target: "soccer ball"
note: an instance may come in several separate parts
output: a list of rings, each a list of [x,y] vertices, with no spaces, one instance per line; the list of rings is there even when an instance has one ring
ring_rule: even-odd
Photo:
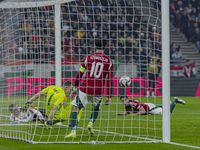
[[[121,77],[119,82],[120,86],[125,87],[126,87],[130,86],[131,82],[131,81],[130,77],[129,77],[125,75]]]

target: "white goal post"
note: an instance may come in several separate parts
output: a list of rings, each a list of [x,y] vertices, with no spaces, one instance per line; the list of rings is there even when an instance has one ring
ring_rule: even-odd
[[[169,0],[163,0],[162,3],[162,69],[162,92],[162,102],[164,107],[163,108],[163,115],[162,122],[163,124],[162,128],[163,134],[163,142],[164,142],[168,143],[172,141],[170,139],[171,134],[170,125],[170,105],[169,101],[170,97],[170,55],[169,51],[170,39],[170,31],[169,26],[170,28],[169,21],[169,7],[165,7],[169,5]]]
[[[170,143],[170,137],[170,69],[169,46],[169,0],[148,0],[5,0],[0,3],[0,37],[0,81],[2,84],[0,95],[0,137],[20,140],[34,144],[45,143],[90,143],[90,141],[102,141],[106,143],[156,143],[161,142]],[[41,123],[37,119],[32,122],[25,122],[11,121],[10,118],[11,113],[8,108],[10,104],[15,104],[20,107],[24,105],[34,94],[51,85],[55,85],[61,87],[65,80],[74,81],[84,56],[95,52],[94,39],[101,37],[108,41],[105,50],[105,54],[109,56],[113,61],[114,65],[113,92],[112,104],[108,106],[104,105],[107,94],[105,85],[102,107],[99,112],[99,116],[94,124],[95,137],[90,137],[87,133],[87,125],[90,120],[91,108],[90,103],[83,110],[81,118],[77,128],[77,138],[71,139],[64,138],[70,131],[70,118],[60,124],[54,125],[53,130],[49,130]],[[126,95],[131,99],[136,99],[142,103],[152,103],[157,106],[162,104],[162,115],[116,116],[115,114],[125,112],[124,107],[119,97]],[[121,75],[126,75],[130,77],[132,82],[131,86],[125,89],[119,86],[118,82]],[[40,97],[31,105],[35,109],[47,109],[45,97]],[[154,79],[148,79],[150,60],[158,58],[157,64],[153,72]],[[67,106],[71,100],[69,97],[63,107]],[[163,65],[159,65],[161,61]]]

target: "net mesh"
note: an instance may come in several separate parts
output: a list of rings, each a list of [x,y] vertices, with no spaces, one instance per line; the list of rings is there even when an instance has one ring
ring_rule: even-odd
[[[137,142],[149,142],[161,140],[162,134],[162,117],[158,115],[126,116],[117,116],[114,114],[126,112],[124,106],[118,96],[126,95],[131,99],[136,99],[142,103],[151,103],[158,105],[162,105],[161,94],[161,89],[162,85],[160,76],[161,68],[159,63],[161,54],[161,23],[160,0],[83,0],[72,1],[50,0],[42,0],[38,1],[34,0],[6,0],[1,2],[0,8],[0,79],[2,84],[1,88],[0,111],[0,136],[10,138],[19,139],[33,143],[72,143],[87,143],[92,140],[114,143]],[[107,43],[104,53],[113,61],[114,65],[113,92],[112,104],[106,106],[103,104],[98,117],[93,127],[95,133],[95,137],[88,136],[87,126],[90,119],[90,115],[92,111],[90,103],[83,110],[81,119],[78,125],[76,139],[66,139],[65,137],[70,131],[70,118],[60,125],[54,125],[52,130],[48,130],[38,120],[19,124],[14,124],[10,119],[11,112],[8,109],[9,105],[14,103],[19,107],[24,105],[34,94],[51,85],[55,85],[55,58],[56,52],[60,50],[55,48],[55,10],[54,5],[61,3],[61,52],[62,82],[69,80],[74,82],[82,61],[85,56],[95,52],[94,40],[99,37],[106,39]],[[45,101],[46,95],[35,101],[30,105],[38,109],[47,109],[47,105]],[[121,76],[128,75],[132,82],[131,86],[127,88],[120,87],[118,83]],[[105,101],[107,95],[105,86],[104,90],[103,101]],[[65,108],[72,100],[68,98],[64,105]]]

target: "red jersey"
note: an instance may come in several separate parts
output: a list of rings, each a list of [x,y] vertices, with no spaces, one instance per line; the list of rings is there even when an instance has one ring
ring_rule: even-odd
[[[138,101],[139,100],[131,99],[133,100],[129,100],[130,105],[129,106],[125,106],[126,111],[130,111],[129,112],[131,111],[135,113],[136,112],[138,112],[142,105],[146,112],[149,110],[149,106],[145,104]]]
[[[86,75],[83,83],[80,88],[81,91],[85,93],[90,95],[94,95],[98,97],[102,97],[103,95],[103,90],[105,82],[106,77],[107,75],[107,87],[106,85],[108,97],[111,98],[112,92],[113,80],[112,82],[113,74],[113,63],[111,59],[103,53],[97,52],[86,56],[85,57],[82,62],[82,64],[79,72],[76,77],[75,86],[76,87],[78,87],[83,74],[84,74],[85,69],[87,69]]]

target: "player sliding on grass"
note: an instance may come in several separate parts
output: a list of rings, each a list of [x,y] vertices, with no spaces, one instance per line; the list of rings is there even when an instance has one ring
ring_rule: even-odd
[[[157,106],[151,103],[142,103],[138,101],[133,99],[131,100],[127,97],[129,96],[121,96],[120,98],[122,102],[124,105],[125,109],[125,113],[118,113],[115,115],[126,115],[130,116],[145,115],[149,114],[156,115],[162,115],[162,105]],[[176,97],[174,97],[174,99],[172,103],[170,105],[170,114],[171,114],[175,107],[177,103],[184,104],[185,104],[185,101]],[[133,114],[130,114],[130,112],[133,112]]]
[[[46,111],[46,115],[47,117],[44,124],[46,125],[49,130],[52,127],[50,126],[56,123],[65,121],[70,117],[73,104],[72,106],[71,102],[67,107],[64,108],[64,104],[67,99],[67,97],[72,95],[76,93],[77,92],[73,90],[74,88],[73,83],[69,81],[66,81],[63,86],[64,87],[58,87],[53,85],[46,88],[41,91],[33,96],[25,105],[24,107],[28,108],[29,104],[30,104],[34,101],[40,96],[47,95],[46,100],[46,107],[45,105]],[[82,109],[79,113],[79,115],[78,119],[80,119],[82,113]]]
[[[8,109],[11,113],[10,120],[12,122],[16,121],[25,122],[30,122],[38,120],[42,122],[43,124],[45,119],[46,114],[46,110],[44,109],[38,109],[35,107],[31,107],[25,110],[26,109],[18,107],[16,104],[10,104]]]
[[[98,116],[99,110],[102,104],[103,90],[103,88],[105,83],[106,75],[107,77],[107,91],[108,95],[105,104],[108,105],[111,103],[112,86],[113,70],[113,63],[111,59],[107,56],[104,53],[104,49],[106,44],[106,40],[101,39],[97,39],[95,43],[96,47],[96,53],[91,54],[86,56],[85,57],[82,62],[82,64],[78,73],[76,77],[75,87],[78,87],[84,73],[87,68],[87,70],[86,75],[84,81],[80,87],[79,91],[77,92],[76,97],[71,104],[75,105],[73,107],[71,118],[71,129],[72,129],[70,134],[66,136],[66,138],[73,137],[71,138],[76,137],[77,117],[79,110],[87,105],[90,100],[92,104],[92,112],[90,117],[90,121],[87,127],[90,135],[93,136],[94,133],[92,127],[93,129],[93,124],[97,118]]]

